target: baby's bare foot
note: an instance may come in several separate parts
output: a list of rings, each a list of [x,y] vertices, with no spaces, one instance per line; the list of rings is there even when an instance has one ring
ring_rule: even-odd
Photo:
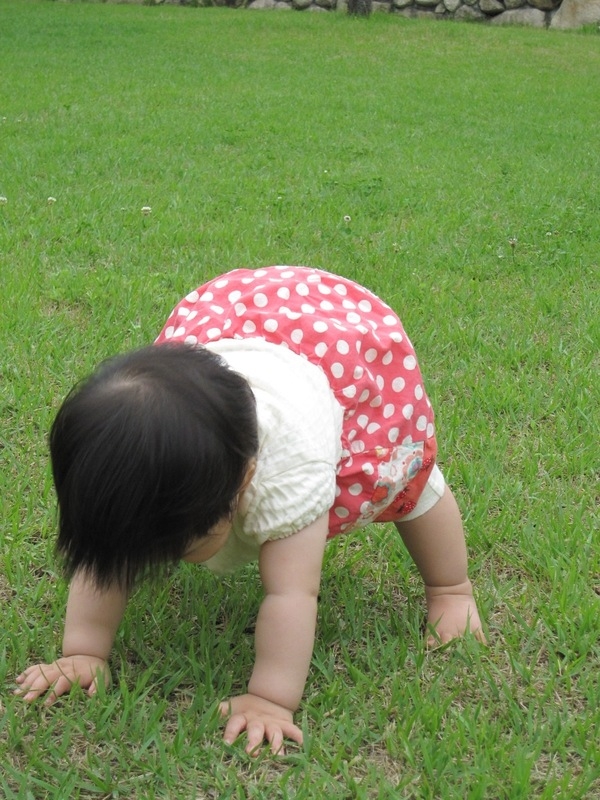
[[[428,609],[426,646],[432,648],[445,644],[455,638],[461,637],[470,632],[482,643],[486,643],[478,610],[473,596],[471,583],[468,581],[457,586],[445,587],[436,587],[426,586],[426,597]]]

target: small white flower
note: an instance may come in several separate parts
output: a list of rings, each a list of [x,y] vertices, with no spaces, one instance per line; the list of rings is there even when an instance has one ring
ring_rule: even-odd
[[[152,208],[149,206],[144,206],[143,208],[142,206],[141,213],[145,216],[147,216],[151,214],[152,212]]]
[[[5,205],[9,202],[8,201],[7,197],[3,196],[0,196],[0,205]]]
[[[343,221],[347,223],[351,222],[351,217],[349,215],[345,215],[343,219],[345,220]]]
[[[47,198],[47,203],[48,205],[52,205],[56,203],[56,198],[51,196]]]
[[[514,249],[516,246],[518,241],[516,237],[513,237],[508,240],[510,246]]]

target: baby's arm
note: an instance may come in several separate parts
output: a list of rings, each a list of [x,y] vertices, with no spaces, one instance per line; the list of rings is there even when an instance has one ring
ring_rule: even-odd
[[[261,549],[259,564],[265,595],[259,611],[256,628],[256,659],[247,694],[233,698],[222,705],[222,714],[231,714],[225,730],[225,740],[230,743],[245,729],[248,737],[247,752],[252,753],[266,739],[275,753],[281,751],[284,736],[301,743],[303,734],[293,722],[293,713],[299,705],[308,673],[313,650],[322,560],[328,531],[328,516],[323,516],[302,531],[287,538],[266,543]]]
[[[16,678],[19,688],[15,691],[29,703],[49,691],[45,704],[50,705],[61,695],[69,691],[73,684],[77,683],[91,695],[97,691],[99,676],[107,682],[109,677],[108,660],[116,632],[123,615],[127,601],[127,593],[116,585],[107,589],[99,589],[81,573],[76,573],[69,588],[63,643],[63,656],[50,664],[39,664],[31,666]]]

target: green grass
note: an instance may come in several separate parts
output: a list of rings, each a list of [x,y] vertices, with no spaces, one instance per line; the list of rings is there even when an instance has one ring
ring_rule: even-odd
[[[1,471],[0,797],[27,800],[78,798],[367,798],[502,800],[600,798],[598,755],[600,592],[598,463],[600,194],[599,36],[414,21],[381,15],[365,21],[330,15],[0,0],[0,193],[8,202],[0,207]],[[421,645],[423,602],[419,582],[392,529],[376,528],[333,542],[327,551],[315,660],[299,716],[307,742],[281,759],[247,759],[241,747],[222,745],[216,702],[244,685],[252,660],[252,625],[261,593],[254,569],[223,582],[196,568],[183,567],[162,588],[142,587],[131,603],[115,649],[112,689],[92,702],[75,693],[54,708],[26,707],[11,695],[14,677],[26,664],[58,653],[66,591],[52,552],[56,516],[44,440],[54,412],[73,382],[109,354],[151,341],[179,296],[222,270],[274,263],[317,265],[362,281],[394,306],[412,334],[437,412],[442,464],[465,512],[473,576],[491,640],[488,649],[467,641],[427,656]]]

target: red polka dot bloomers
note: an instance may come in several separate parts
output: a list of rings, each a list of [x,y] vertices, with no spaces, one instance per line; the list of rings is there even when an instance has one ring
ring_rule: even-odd
[[[189,294],[176,306],[155,343],[176,342],[209,346],[222,340],[257,340],[282,346],[324,372],[333,396],[342,409],[340,456],[334,467],[335,497],[329,506],[329,537],[375,522],[395,521],[414,510],[435,463],[436,447],[433,410],[427,397],[414,349],[394,311],[371,292],[354,282],[321,270],[303,267],[277,266],[254,270],[239,268],[214,279]]]

